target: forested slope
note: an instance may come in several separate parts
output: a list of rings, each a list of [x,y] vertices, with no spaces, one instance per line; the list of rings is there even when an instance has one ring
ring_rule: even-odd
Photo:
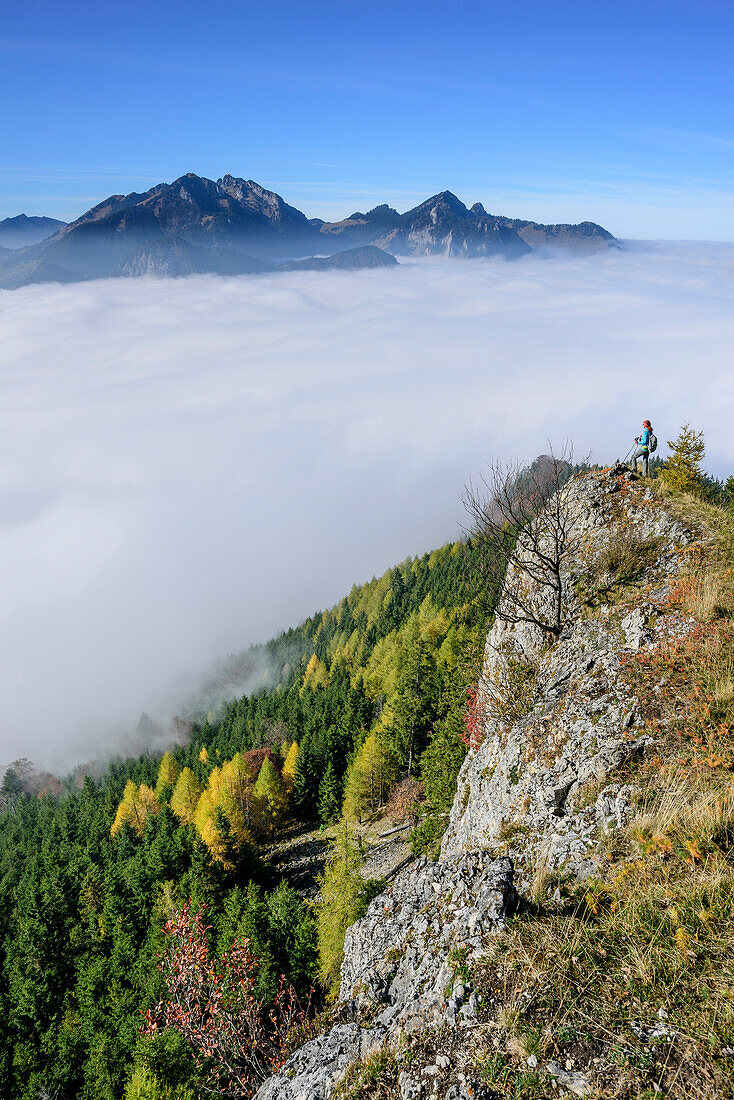
[[[6,1095],[28,1100],[38,1097],[121,1098],[137,1064],[137,1096],[183,1095],[195,1085],[184,1041],[169,1031],[155,1043],[140,1036],[141,1014],[160,997],[160,976],[155,966],[164,941],[163,925],[183,902],[204,906],[216,948],[225,949],[236,936],[247,936],[258,958],[257,994],[266,1001],[274,996],[281,973],[304,996],[316,975],[316,933],[313,915],[296,892],[275,878],[260,849],[293,819],[332,822],[345,810],[354,819],[373,814],[397,783],[423,778],[428,835],[434,815],[446,811],[466,748],[462,742],[464,694],[486,625],[473,603],[466,578],[471,543],[457,542],[405,563],[353,590],[334,608],[318,614],[250,654],[253,661],[268,663],[271,687],[230,702],[193,725],[188,741],[160,758],[149,755],[112,761],[97,778],[44,784],[56,793],[36,794],[33,777],[11,768],[5,776],[0,834],[0,933],[2,937],[2,984],[0,988],[0,1072]],[[140,1092],[149,1070],[176,1092]]]

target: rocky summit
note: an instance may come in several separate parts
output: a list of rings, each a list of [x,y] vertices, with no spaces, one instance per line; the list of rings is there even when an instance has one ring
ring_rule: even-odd
[[[684,567],[691,533],[646,485],[621,466],[607,471],[577,474],[560,489],[574,549],[563,564],[561,580],[566,611],[560,635],[550,644],[537,624],[502,620],[502,601],[510,599],[509,585],[523,584],[525,604],[542,614],[548,591],[511,560],[497,616],[487,638],[479,695],[480,730],[459,774],[458,788],[437,862],[422,857],[400,873],[347,933],[335,1025],[293,1053],[279,1073],[260,1088],[257,1100],[328,1100],[350,1065],[394,1051],[397,1065],[393,1096],[406,1100],[421,1097],[454,1100],[497,1096],[478,1079],[473,1067],[476,1029],[503,1027],[487,991],[474,988],[471,968],[493,942],[501,941],[511,914],[529,903],[538,866],[560,870],[568,881],[586,881],[599,867],[603,845],[635,815],[634,786],[617,778],[626,761],[649,751],[653,740],[643,728],[641,702],[623,672],[630,657],[651,653],[694,630],[694,620],[671,607],[669,597]],[[540,1066],[552,1086],[571,1095],[592,1095],[593,1068],[550,1060]],[[633,558],[644,599],[611,599],[610,594],[620,551]]]

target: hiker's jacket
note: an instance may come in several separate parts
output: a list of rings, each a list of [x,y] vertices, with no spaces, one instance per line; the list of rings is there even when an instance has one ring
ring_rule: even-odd
[[[650,429],[644,428],[642,434],[640,438],[640,447],[647,449],[649,449],[650,435],[652,434]]]

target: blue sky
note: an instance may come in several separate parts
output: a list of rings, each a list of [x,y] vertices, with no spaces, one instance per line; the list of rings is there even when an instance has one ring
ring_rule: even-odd
[[[452,189],[469,204],[480,199],[491,212],[552,221],[598,220],[620,236],[734,240],[734,80],[731,51],[734,34],[734,5],[729,2],[515,0],[356,0],[171,2],[128,0],[123,5],[78,0],[28,0],[20,5],[4,0],[0,28],[0,218],[23,211],[69,219],[111,193],[141,190],[190,170],[214,178],[228,172],[256,179],[311,215],[336,217],[386,201],[403,210],[442,188]]]

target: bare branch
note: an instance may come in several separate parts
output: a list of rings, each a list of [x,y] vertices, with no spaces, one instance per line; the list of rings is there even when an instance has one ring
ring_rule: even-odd
[[[488,610],[493,607],[497,618],[508,623],[526,623],[537,627],[545,637],[558,638],[563,628],[566,616],[563,569],[567,561],[577,550],[581,536],[566,484],[573,469],[573,448],[568,442],[559,454],[541,455],[530,467],[524,468],[517,463],[493,462],[477,484],[469,480],[461,497],[471,521],[472,566],[478,595]]]

